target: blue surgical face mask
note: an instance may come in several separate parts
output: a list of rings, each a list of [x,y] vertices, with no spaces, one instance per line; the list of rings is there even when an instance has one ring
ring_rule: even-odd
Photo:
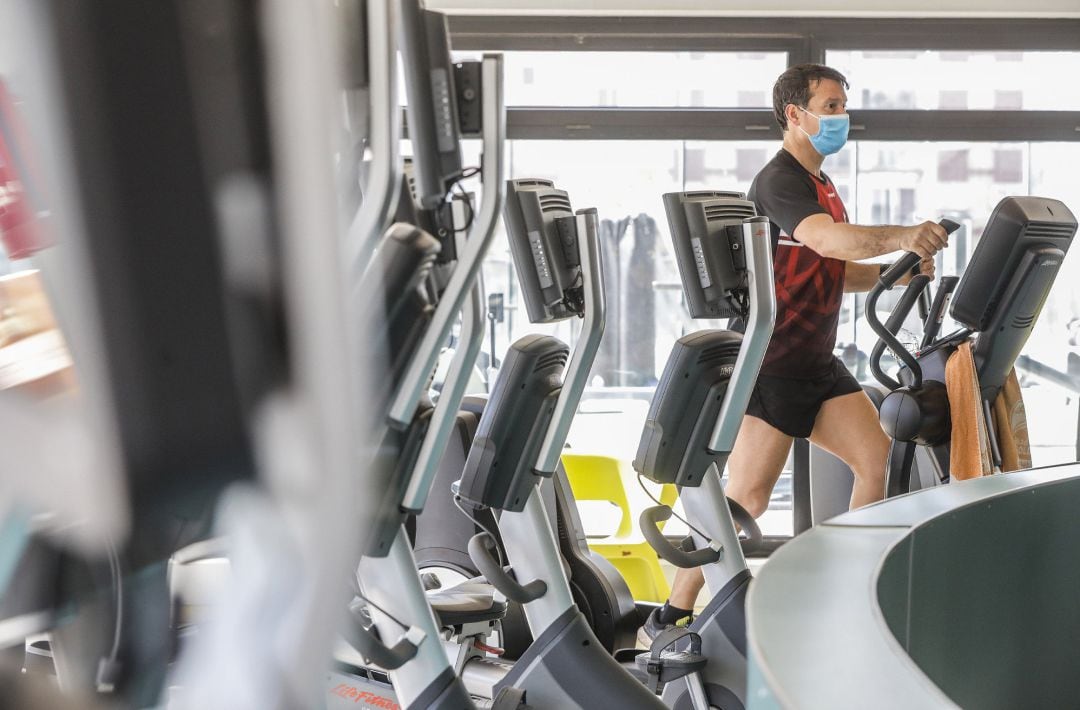
[[[811,135],[799,126],[802,131],[808,136],[813,147],[823,156],[835,154],[845,145],[849,133],[850,120],[848,114],[819,116],[801,107],[797,108],[818,119],[819,123],[819,130],[815,135]]]

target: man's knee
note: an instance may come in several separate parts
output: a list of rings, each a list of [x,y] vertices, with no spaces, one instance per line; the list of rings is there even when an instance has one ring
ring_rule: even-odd
[[[726,494],[742,506],[755,518],[760,517],[768,508],[774,486],[779,474],[774,475],[770,472],[767,476],[739,477],[732,476],[725,488]]]
[[[857,478],[868,481],[878,481],[884,478],[889,456],[889,439],[884,437],[879,441],[867,442],[866,446],[855,455],[850,462],[846,462]]]
[[[878,485],[884,481],[886,473],[886,460],[879,462],[849,465],[856,479],[866,484]]]
[[[728,463],[729,480],[725,488],[727,495],[734,499],[754,517],[759,517],[767,510],[774,486],[783,470],[793,439],[763,420],[748,414],[744,419],[731,457]]]
[[[748,490],[736,501],[749,512],[752,517],[757,518],[761,516],[768,508],[772,493],[771,488],[759,487]]]

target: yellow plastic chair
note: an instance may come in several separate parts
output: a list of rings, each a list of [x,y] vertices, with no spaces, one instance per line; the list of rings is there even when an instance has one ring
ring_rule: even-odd
[[[608,502],[617,509],[618,521],[613,529],[596,533],[591,530],[589,511],[578,506],[587,530],[589,547],[612,563],[626,581],[634,599],[640,601],[665,602],[670,594],[670,588],[660,566],[657,554],[645,540],[637,524],[641,511],[655,504],[641,489],[630,463],[609,456],[569,453],[563,453],[562,460],[571,488],[577,502]],[[677,488],[671,484],[659,485],[645,480],[646,487],[664,504],[673,505],[677,497]]]

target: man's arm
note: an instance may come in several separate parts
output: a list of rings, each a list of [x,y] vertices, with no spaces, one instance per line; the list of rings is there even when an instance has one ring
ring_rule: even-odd
[[[895,251],[914,251],[924,258],[929,257],[947,245],[947,233],[940,225],[930,222],[908,227],[891,225],[877,226],[864,226],[835,222],[829,214],[813,214],[804,219],[795,227],[793,237],[822,256],[851,261],[869,258]]]
[[[845,263],[845,272],[844,293],[868,292],[879,280],[881,271],[881,264],[874,263],[868,264],[849,261]],[[933,280],[935,276],[935,265],[933,257],[920,261],[920,272],[929,276]],[[911,279],[911,274],[906,274],[897,281],[897,285],[906,285]]]
[[[867,264],[849,261],[845,263],[845,270],[844,293],[868,292],[878,281],[880,273],[880,264]]]

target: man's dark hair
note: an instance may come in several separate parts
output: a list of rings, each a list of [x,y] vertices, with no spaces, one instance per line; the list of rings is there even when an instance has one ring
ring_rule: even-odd
[[[820,64],[801,64],[789,68],[779,76],[773,88],[773,106],[775,118],[782,130],[786,130],[787,124],[785,109],[789,103],[806,108],[812,94],[812,85],[826,79],[834,80],[848,90],[849,84],[843,74],[836,70]]]

